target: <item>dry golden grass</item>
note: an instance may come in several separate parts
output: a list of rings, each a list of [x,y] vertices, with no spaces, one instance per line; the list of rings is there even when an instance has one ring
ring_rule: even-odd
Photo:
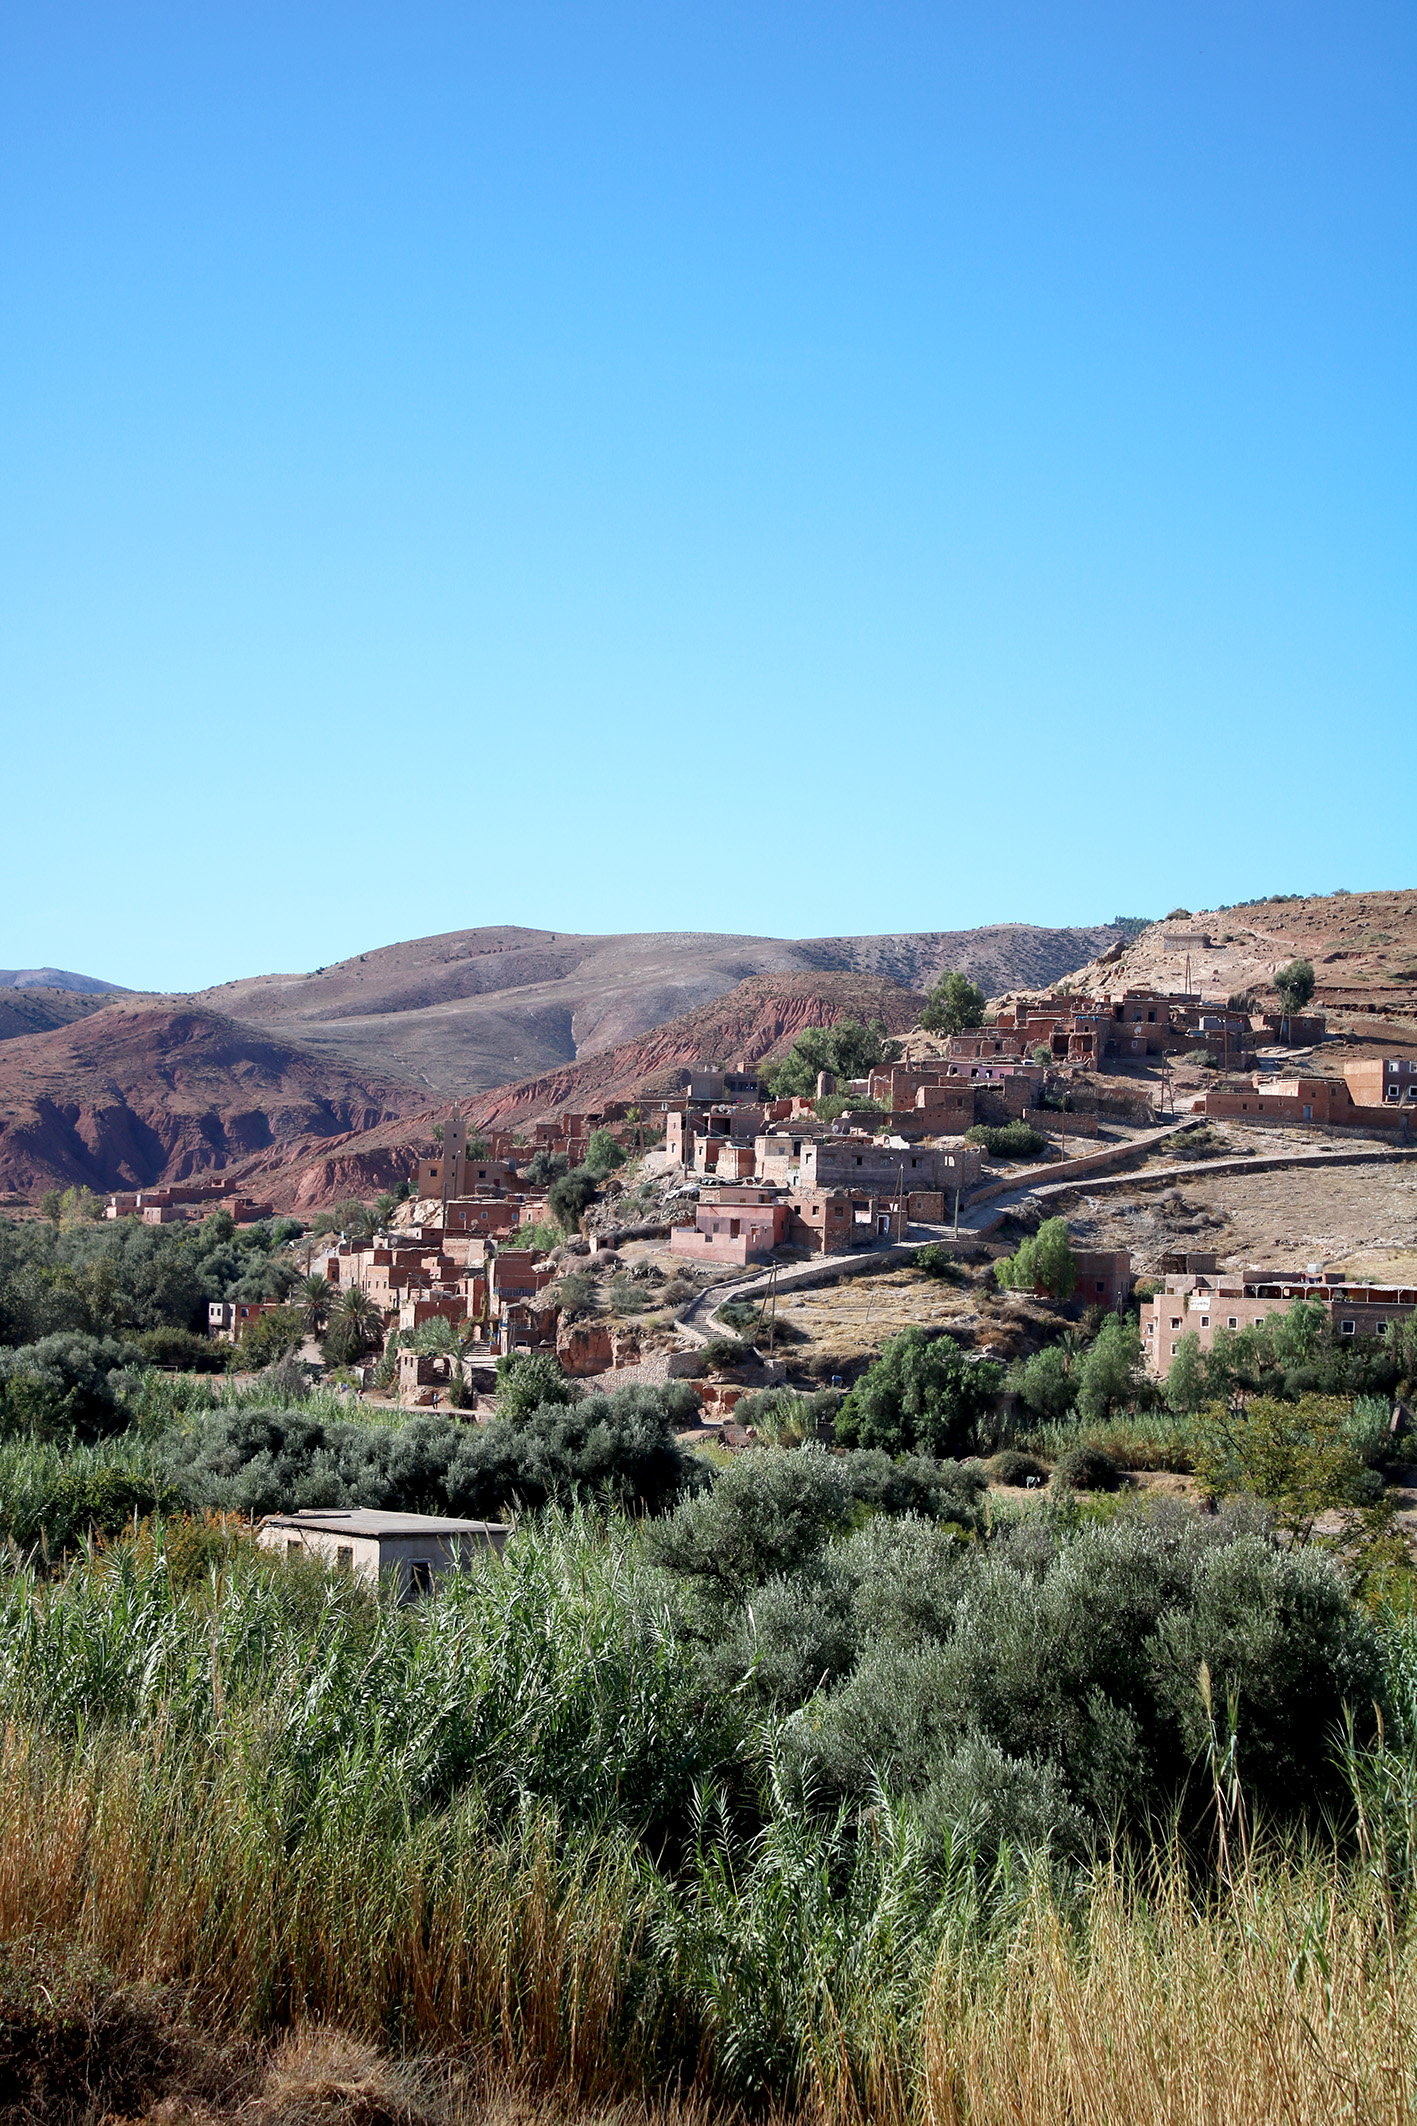
[[[794,1356],[809,1354],[844,1360],[878,1352],[885,1341],[911,1325],[938,1329],[964,1320],[977,1321],[978,1306],[969,1289],[932,1281],[909,1269],[844,1280],[840,1284],[800,1293],[785,1293],[778,1299],[778,1317],[803,1335],[805,1342],[791,1346]]]
[[[1142,1909],[1114,1876],[1097,1885],[1077,1932],[1069,1932],[1050,1897],[1037,1895],[994,1983],[980,1987],[977,1966],[945,1962],[937,1971],[924,2018],[923,2113],[936,2126],[1008,2120],[1020,2126],[1380,2126],[1406,2126],[1417,2114],[1417,1973],[1389,1936],[1381,1911],[1358,1906],[1336,1881],[1304,1874],[1305,1899],[1291,1899],[1272,1886],[1246,1885],[1225,1910],[1199,1917],[1178,1875],[1158,1884]]]
[[[117,1984],[153,1988],[209,2032],[244,2032],[275,2050],[239,2100],[166,2111],[167,2119],[244,2119],[252,2126],[543,2126],[581,2120],[612,2126],[707,2126],[734,2116],[707,2096],[719,2034],[710,2020],[697,2041],[704,2080],[686,2088],[660,2078],[682,2050],[636,2016],[628,1991],[648,1951],[636,1877],[568,1862],[544,1837],[500,1846],[471,1819],[445,1818],[369,1850],[334,1819],[304,1853],[291,1850],[286,1824],[260,1821],[250,1759],[237,1747],[204,1778],[193,1758],[173,1781],[162,1758],[176,1746],[156,1730],[148,1743],[62,1753],[10,1735],[0,1759],[0,1938],[57,1944],[100,1961]],[[1273,1858],[1200,1906],[1181,1865],[1158,1861],[1143,1885],[1107,1870],[1064,1906],[1040,1877],[1002,1932],[955,1941],[913,2003],[878,2000],[870,1973],[837,2011],[825,1986],[801,2036],[804,2087],[799,2116],[825,2126],[1340,2126],[1410,2126],[1417,2117],[1417,1962],[1376,1887],[1331,1863]]]

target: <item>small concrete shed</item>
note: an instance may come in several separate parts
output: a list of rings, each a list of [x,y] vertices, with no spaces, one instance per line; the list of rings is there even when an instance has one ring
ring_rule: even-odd
[[[266,1515],[257,1533],[260,1545],[291,1557],[312,1556],[374,1584],[384,1577],[393,1580],[401,1599],[413,1599],[446,1573],[468,1571],[476,1557],[489,1551],[499,1554],[511,1532],[511,1525],[360,1508],[356,1509],[305,1509],[289,1515]]]

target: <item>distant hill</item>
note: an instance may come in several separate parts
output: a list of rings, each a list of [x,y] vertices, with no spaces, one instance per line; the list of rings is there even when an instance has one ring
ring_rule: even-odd
[[[917,1023],[923,997],[878,976],[829,973],[752,977],[719,999],[643,1035],[565,1067],[458,1104],[480,1125],[516,1129],[533,1117],[593,1105],[607,1099],[652,1099],[657,1092],[678,1088],[685,1067],[700,1060],[751,1063],[783,1053],[804,1026],[880,1017],[892,1033],[905,1033]],[[243,1186],[303,1213],[354,1196],[370,1197],[411,1173],[419,1147],[430,1152],[434,1119],[449,1108],[447,1103],[336,1141],[284,1144],[250,1159],[240,1170]]]
[[[53,968],[47,967],[38,969],[0,970],[0,989],[9,988],[23,989],[40,988],[88,994],[124,995],[132,993],[118,985],[93,977]]]
[[[49,1031],[106,1008],[115,998],[108,992],[85,992],[36,986],[0,988],[0,1043],[27,1034]]]
[[[148,1185],[230,1167],[256,1153],[366,1131],[420,1104],[407,1085],[352,1073],[328,1056],[316,1056],[209,1011],[151,1003],[116,1003],[68,1026],[14,1038],[0,1045],[0,1190],[30,1194],[55,1186],[85,1184],[96,1191]]]
[[[704,933],[582,935],[509,927],[466,930],[379,948],[310,973],[257,976],[201,992],[189,1001],[336,1057],[349,1068],[401,1077],[443,1098],[464,1097],[548,1072],[616,1047],[724,996],[747,978],[833,972],[885,979],[921,991],[949,967],[960,967],[992,994],[1021,985],[1045,985],[1123,939],[1116,925],[1066,929],[1000,924],[976,930],[798,941]]]

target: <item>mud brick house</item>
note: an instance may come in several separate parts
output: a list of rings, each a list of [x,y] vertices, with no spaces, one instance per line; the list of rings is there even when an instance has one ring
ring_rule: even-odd
[[[689,1073],[688,1096],[691,1102],[712,1104],[737,1101],[760,1102],[763,1090],[758,1071],[742,1065],[729,1069],[707,1064],[693,1066]]]
[[[1250,1018],[1251,1033],[1263,1041],[1295,1047],[1307,1047],[1321,1043],[1327,1035],[1327,1019],[1325,1013],[1300,1013],[1286,1014],[1279,1011],[1267,1011]]]
[[[1166,1275],[1165,1290],[1140,1306],[1140,1325],[1147,1364],[1158,1379],[1165,1380],[1185,1334],[1195,1334],[1202,1353],[1212,1351],[1218,1330],[1236,1332],[1260,1325],[1274,1315],[1281,1314],[1301,1300],[1318,1301],[1328,1312],[1333,1333],[1340,1338],[1383,1337],[1417,1308],[1417,1286],[1345,1283],[1340,1276],[1248,1268]]]
[[[554,1280],[555,1271],[536,1250],[499,1249],[487,1267],[489,1299],[494,1311],[504,1306],[532,1300]]]
[[[1129,1250],[1081,1250],[1072,1250],[1077,1276],[1074,1298],[1089,1306],[1097,1306],[1117,1311],[1124,1306],[1131,1289],[1132,1279],[1131,1259]]]
[[[942,1192],[973,1186],[982,1171],[982,1156],[975,1148],[896,1144],[860,1135],[828,1136],[803,1140],[799,1168],[799,1185],[803,1188],[844,1188],[853,1193],[895,1196],[900,1190]]]
[[[449,1234],[468,1235],[484,1238],[502,1238],[512,1233],[521,1221],[523,1210],[527,1207],[522,1199],[450,1199],[445,1212],[446,1229]]]
[[[1257,1072],[1246,1087],[1210,1090],[1193,1103],[1193,1111],[1216,1118],[1395,1130],[1407,1134],[1417,1119],[1417,1069],[1405,1059],[1373,1059],[1347,1064],[1343,1078],[1301,1076],[1280,1082],[1263,1080]]]
[[[720,1190],[713,1202],[698,1205],[694,1227],[675,1227],[670,1234],[671,1251],[693,1261],[720,1262],[741,1265],[749,1261],[766,1259],[774,1248],[787,1242],[790,1217],[788,1203],[769,1189],[744,1187]]]
[[[499,1195],[516,1183],[516,1168],[509,1158],[485,1155],[469,1158],[467,1151],[468,1124],[463,1116],[454,1116],[445,1123],[442,1146],[433,1158],[418,1160],[415,1193],[420,1199]]]
[[[1386,1058],[1360,1060],[1344,1065],[1344,1079],[1355,1105],[1363,1107],[1395,1106],[1405,1104],[1417,1106],[1417,1062],[1407,1059]]]
[[[232,1344],[238,1343],[246,1325],[264,1312],[273,1311],[279,1302],[237,1301],[217,1301],[208,1304],[208,1335],[212,1340]]]
[[[229,1193],[230,1184],[216,1176],[203,1180],[165,1184],[140,1191],[116,1192],[109,1197],[104,1214],[108,1220],[135,1214],[149,1223],[170,1223],[194,1209],[205,1211],[218,1207],[218,1201]]]

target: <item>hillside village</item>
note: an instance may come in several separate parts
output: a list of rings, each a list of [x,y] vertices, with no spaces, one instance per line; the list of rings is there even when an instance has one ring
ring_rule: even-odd
[[[492,1410],[498,1358],[546,1352],[574,1379],[606,1387],[691,1378],[707,1425],[742,1440],[730,1414],[743,1398],[773,1383],[843,1386],[866,1358],[788,1324],[789,1295],[810,1286],[840,1294],[864,1275],[892,1274],[922,1251],[986,1273],[1050,1207],[1070,1215],[1074,1314],[1134,1311],[1147,1370],[1162,1393],[1184,1336],[1209,1355],[1217,1333],[1249,1330],[1299,1304],[1324,1308],[1334,1337],[1367,1344],[1388,1336],[1417,1306],[1417,1251],[1401,1248],[1356,1269],[1275,1243],[1245,1253],[1201,1245],[1142,1205],[1166,1199],[1149,1171],[1184,1154],[1191,1183],[1235,1157],[1257,1176],[1343,1152],[1365,1172],[1417,1150],[1417,1064],[1409,1054],[1373,1052],[1313,1005],[1314,973],[1306,963],[1268,1004],[1194,979],[1180,988],[1116,979],[1132,963],[1222,975],[1220,942],[1205,929],[1173,922],[1153,928],[1054,989],[988,1001],[963,975],[945,973],[916,1025],[897,1036],[843,1021],[857,1058],[842,1075],[821,1066],[831,1029],[803,1030],[773,1065],[712,1056],[659,1081],[657,1097],[610,1099],[479,1129],[463,1106],[445,1113],[376,1227],[303,1248],[304,1269],[347,1305],[352,1292],[368,1303],[364,1357],[352,1376],[364,1396],[416,1406]],[[276,1204],[211,1177],[110,1194],[105,1216],[160,1224],[225,1213],[240,1227],[273,1218]],[[746,1351],[715,1315],[739,1284],[783,1307],[781,1347]],[[236,1347],[261,1315],[288,1312],[279,1299],[212,1303],[209,1334]],[[1078,1193],[1103,1176],[1110,1214],[1098,1232],[1098,1197]],[[1010,1343],[1006,1323],[994,1322],[986,1352]],[[899,1309],[883,1308],[881,1328],[902,1326]]]

